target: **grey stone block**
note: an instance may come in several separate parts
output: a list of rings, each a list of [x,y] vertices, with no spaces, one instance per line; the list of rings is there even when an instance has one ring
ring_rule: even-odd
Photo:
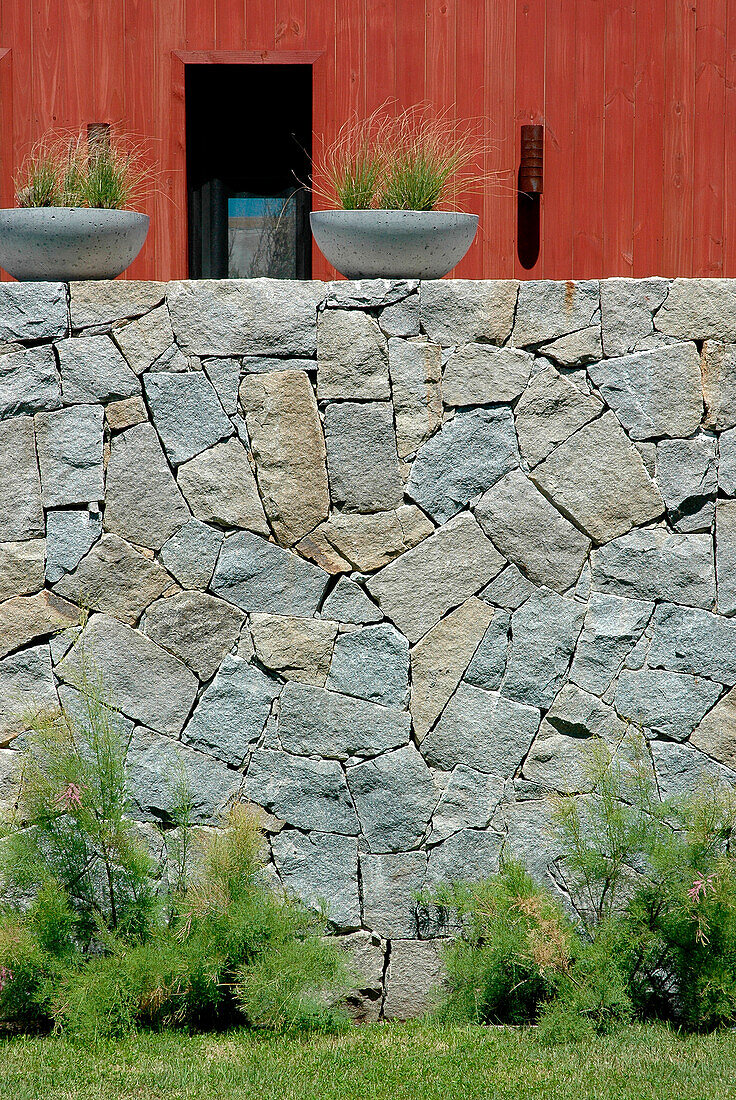
[[[374,318],[361,311],[348,311],[341,309],[327,309],[319,315],[317,333],[317,355],[318,359],[317,390],[319,401],[333,399],[355,399],[384,401],[390,398],[388,367],[388,349],[386,339]]]
[[[195,517],[203,521],[231,527],[239,527],[268,536],[269,531],[255,479],[246,451],[239,439],[231,438],[212,447],[178,467],[178,485]]]
[[[736,622],[703,610],[663,603],[656,608],[653,620],[653,635],[649,651],[648,662],[651,667],[698,676],[703,676],[729,686],[736,684]]]
[[[652,615],[655,604],[604,593],[592,592],[589,599],[582,633],[579,638],[569,675],[570,680],[592,693],[602,695],[606,692],[624,661],[641,637]]]
[[[108,613],[133,625],[149,605],[171,586],[171,578],[157,562],[150,560],[117,535],[109,533],[102,536],[71,572],[64,574],[54,587],[55,592],[91,609]]]
[[[46,517],[46,579],[49,584],[54,584],[66,574],[72,572],[102,534],[102,516],[100,512],[87,509],[65,509],[49,511]]]
[[[184,730],[183,740],[194,748],[218,758],[235,767],[241,767],[263,734],[273,701],[279,695],[282,685],[239,656],[227,653],[216,675],[199,700]]]
[[[0,418],[26,414],[32,415],[42,410],[53,410],[61,405],[60,379],[52,346],[43,345],[0,355]]]
[[[511,621],[511,642],[505,675],[501,688],[502,693],[509,698],[534,707],[548,707],[565,679],[573,651],[582,628],[586,605],[543,588],[513,613]]]
[[[723,690],[721,685],[708,680],[692,676],[653,669],[629,670],[624,669],[619,676],[614,699],[616,710],[624,718],[658,736],[677,741],[685,741],[719,698]]]
[[[103,452],[103,409],[101,405],[79,405],[48,413],[39,413],[35,418],[36,442],[41,478],[43,505],[47,508],[91,502],[102,501],[104,494]]]
[[[540,344],[591,326],[596,319],[599,309],[599,285],[597,281],[558,282],[533,280],[520,282],[515,324],[510,342],[517,347]]]
[[[113,437],[111,447],[111,455],[107,466],[104,527],[136,544],[158,550],[191,517],[164,456],[162,448],[155,431],[149,423],[137,425]]]
[[[17,340],[39,340],[63,337],[67,334],[69,323],[66,286],[62,283],[56,282],[5,282],[0,289],[0,342],[9,342]]]
[[[130,398],[140,393],[140,383],[119,350],[107,335],[72,338],[58,342],[56,347],[60,365],[63,398],[65,403],[93,403]]]
[[[417,909],[418,903],[417,896],[425,885],[427,866],[427,854],[422,851],[377,854],[361,853],[360,860],[364,919],[365,925],[378,935],[385,938],[412,938],[418,935]]]
[[[195,518],[191,518],[164,543],[161,549],[161,560],[166,568],[184,588],[206,588],[210,583],[224,537],[223,533]]]
[[[323,910],[331,923],[339,929],[359,929],[361,920],[357,873],[358,853],[355,839],[341,835],[314,833],[307,836],[293,830],[281,832],[271,843],[275,863],[281,880],[286,890],[314,909]]]
[[[331,497],[334,505],[353,512],[377,512],[398,508],[403,502],[403,484],[399,470],[392,406],[386,402],[333,402],[325,409],[325,433]]]
[[[498,344],[504,344],[512,329],[519,285],[516,280],[488,280],[480,281],[443,279],[423,281],[420,286],[420,308],[421,324],[429,339],[446,347],[482,339]]]
[[[406,639],[388,623],[365,627],[353,632],[342,634],[336,639],[330,672],[325,685],[332,690],[388,706],[403,706],[408,700],[409,645]]]
[[[384,706],[313,686],[291,682],[284,687],[280,705],[279,734],[281,743],[287,752],[345,760],[353,760],[372,756],[408,744],[411,723],[408,714],[397,706]]]
[[[248,798],[298,829],[337,833],[355,837],[360,831],[354,805],[340,764],[334,760],[317,760],[273,750],[257,749],[252,753],[243,790]]]
[[[293,553],[275,545],[248,530],[230,536],[224,541],[211,584],[214,593],[249,612],[264,612],[278,614],[312,616],[317,610],[329,580],[328,573]]]
[[[143,375],[146,398],[151,409],[153,421],[169,460],[176,467],[233,434],[233,428],[220,403],[215,390],[202,371],[179,374],[160,372]]]
[[[401,851],[419,844],[426,831],[440,794],[422,757],[412,744],[397,749],[347,769],[347,781],[369,850],[373,852]]]
[[[713,556],[713,543],[710,535],[672,533],[665,526],[641,530],[636,530],[612,541],[592,553],[592,579],[593,589],[641,600],[661,600],[711,609],[715,602],[715,570]]]

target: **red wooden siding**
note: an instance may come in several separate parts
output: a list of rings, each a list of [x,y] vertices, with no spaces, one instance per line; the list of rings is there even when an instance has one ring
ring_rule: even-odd
[[[730,193],[736,184],[736,0],[0,0],[0,203],[11,201],[13,175],[22,156],[45,129],[109,121],[146,138],[156,181],[147,208],[153,219],[149,240],[128,276],[167,279],[186,275],[186,200],[182,54],[207,51],[207,59],[264,63],[281,55],[314,56],[314,134],[332,135],[351,112],[368,113],[389,99],[405,105],[425,101],[483,121],[492,139],[486,168],[496,176],[493,186],[467,196],[464,205],[482,215],[479,238],[455,274],[462,277],[571,278],[662,274],[736,277],[736,215]],[[525,121],[545,124],[545,178],[540,256],[532,270],[523,270],[516,257],[516,181],[520,127]],[[314,275],[331,274],[317,254]]]

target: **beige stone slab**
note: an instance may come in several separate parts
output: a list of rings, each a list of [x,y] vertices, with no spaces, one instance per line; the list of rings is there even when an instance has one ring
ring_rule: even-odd
[[[261,664],[288,679],[320,687],[324,686],[329,670],[331,657],[338,626],[337,622],[266,614],[251,614],[249,623],[256,654]]]
[[[0,543],[0,601],[15,596],[31,594],[40,590],[44,584],[45,552],[46,544],[44,539],[33,539],[24,541]]]
[[[59,596],[47,591],[43,591],[34,595],[13,597],[0,604],[0,659],[37,639],[46,637],[77,623],[80,617],[80,609]]]
[[[312,538],[323,539],[356,569],[362,572],[371,572],[382,567],[414,546],[433,533],[434,527],[421,510],[412,505],[403,505],[396,510],[366,515],[351,513],[335,513],[313,533]]]

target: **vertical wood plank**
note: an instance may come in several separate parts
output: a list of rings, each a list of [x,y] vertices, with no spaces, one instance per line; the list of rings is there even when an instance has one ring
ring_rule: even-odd
[[[13,116],[13,61],[11,50],[0,59],[0,204],[4,207],[11,207],[15,205],[14,175],[16,168],[14,157]],[[6,37],[5,25],[3,21],[0,25],[1,42],[12,41]],[[10,278],[3,273],[1,278]]]
[[[693,130],[695,86],[695,12],[692,0],[668,0],[665,51],[665,100],[663,107],[665,126],[664,161],[662,274],[666,276],[690,276],[693,271],[693,204],[694,136]]]
[[[144,152],[155,178],[160,180],[166,158],[153,120],[158,117],[159,105],[156,99],[160,53],[156,43],[155,0],[125,0],[125,70],[127,75],[126,124],[133,133],[148,138]],[[143,210],[152,217],[152,226],[142,251],[126,273],[126,278],[135,279],[157,277],[159,272],[156,255],[158,208],[156,196],[150,196]],[[170,213],[163,213],[166,229],[170,230]]]
[[[276,40],[276,19],[275,0],[247,0],[245,16],[246,48],[250,50],[271,50],[275,48]]]
[[[426,27],[426,19],[422,0],[396,0],[396,85],[397,107],[401,109],[423,102],[426,96],[425,73]]]
[[[306,35],[307,13],[307,5],[306,0],[275,0],[275,44],[277,49],[296,50],[303,49]]]
[[[634,142],[634,82],[635,18],[632,0],[605,0],[605,64],[604,103],[603,260],[602,275],[631,277],[633,272]]]
[[[516,90],[515,133],[514,137],[517,163],[520,144],[520,125],[544,123],[545,79],[546,0],[517,0],[516,11]],[[539,258],[534,267],[530,269],[522,268],[515,251],[515,277],[526,279],[540,278],[544,269],[544,233],[542,233]]]
[[[61,125],[66,128],[75,129],[96,119],[89,116],[95,105],[90,102],[90,96],[94,81],[95,49],[93,18],[94,0],[66,0],[64,16],[68,33],[63,34],[61,58],[64,77],[64,91],[58,114]],[[36,30],[34,25],[34,54]]]
[[[516,48],[516,0],[491,0],[487,11],[485,41],[485,111],[489,120],[491,144],[487,165],[488,171],[496,174],[496,182],[486,188],[484,198],[483,275],[490,278],[512,278],[515,270],[516,238],[516,128],[514,118],[515,106]]]
[[[397,51],[396,46],[396,0],[367,0],[365,19],[365,111],[368,116],[388,101],[395,100],[397,95],[396,76]]]
[[[323,182],[319,170],[321,149],[334,137],[336,131],[335,84],[336,48],[335,37],[335,0],[327,0],[319,5],[310,4],[307,15],[305,48],[323,52],[313,66],[313,182],[318,191],[312,194],[312,209],[322,209],[326,204],[319,192]],[[312,247],[312,277],[319,279],[333,279],[336,273],[313,242]]]
[[[217,0],[186,0],[185,19],[185,45],[188,50],[210,50],[215,48],[216,38],[216,6]]]
[[[604,118],[605,40],[605,15],[604,0],[576,0],[577,47],[576,52],[577,89],[575,103],[575,133],[573,146],[574,190],[573,278],[598,278],[603,270]]]
[[[723,275],[724,250],[723,246],[725,183],[725,131],[726,0],[699,0],[696,16],[696,63],[694,129],[699,144],[693,162],[693,249],[692,274],[699,277],[718,277]]]
[[[545,125],[543,218],[542,231],[544,243],[544,278],[571,279],[573,264],[573,163],[574,111],[576,88],[576,45],[575,0],[547,0],[544,121]]]
[[[458,126],[469,125],[472,132],[483,138],[487,135],[488,125],[482,111],[485,71],[485,32],[488,6],[485,0],[477,0],[471,5],[459,3],[456,16],[456,96]],[[453,273],[456,278],[481,278],[483,274],[483,243],[485,232],[484,217],[484,189],[476,186],[466,192],[460,191],[457,196],[458,209],[479,215],[479,230],[469,251]],[[487,170],[484,156],[477,169],[482,172]]]
[[[638,278],[662,273],[664,153],[665,35],[667,15],[667,0],[648,0],[646,4],[638,3],[636,12],[634,162],[633,276]]]
[[[731,138],[736,131],[736,0],[727,0],[726,27],[725,105],[724,109],[726,134],[724,172],[725,179],[724,202],[724,276],[730,278],[736,277],[736,177],[736,146]]]
[[[36,137],[58,127],[62,110],[60,101],[66,82],[62,77],[61,67],[62,59],[62,45],[65,21],[61,0],[32,0],[33,33],[33,58],[32,73],[33,123]]]
[[[216,0],[215,15],[215,48],[219,50],[241,50],[245,48],[246,35],[245,30],[245,0]]]
[[[116,124],[123,129],[127,129],[125,95],[126,84],[125,53],[125,4],[117,0],[96,0],[93,10],[93,35],[95,46],[94,87],[92,97],[97,117],[93,120]]]
[[[363,118],[365,111],[365,0],[337,0],[335,34],[335,85],[336,121],[338,127],[352,117]]]
[[[438,110],[447,110],[452,112],[456,99],[456,0],[425,0],[426,24],[425,81],[425,94],[429,103]]]
[[[187,272],[187,233],[188,229],[186,187],[185,135],[181,129],[180,103],[174,97],[181,95],[181,89],[174,86],[174,65],[181,66],[172,56],[172,52],[181,46],[185,36],[185,19],[184,0],[155,0],[154,15],[155,40],[158,53],[155,82],[155,99],[159,106],[154,121],[154,132],[160,165],[160,185],[157,194],[152,196],[155,268],[156,277],[166,280],[185,277]]]

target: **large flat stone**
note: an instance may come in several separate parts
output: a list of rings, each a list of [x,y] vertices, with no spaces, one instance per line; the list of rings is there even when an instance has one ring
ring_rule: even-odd
[[[585,605],[547,589],[541,589],[512,614],[512,637],[506,671],[501,690],[507,697],[535,707],[546,707],[550,705],[565,678],[571,657],[583,624]]]
[[[134,280],[92,280],[70,283],[70,297],[71,321],[73,330],[108,327],[115,322],[140,316],[155,308],[165,299],[166,283]]]
[[[736,685],[736,622],[704,610],[661,603],[655,610],[653,622],[653,633],[648,660],[650,667],[685,673],[696,676],[704,676],[729,686]]]
[[[572,367],[594,362],[602,358],[601,328],[599,322],[560,337],[546,344],[540,349],[547,358],[562,366]]]
[[[223,659],[237,643],[245,615],[235,607],[206,593],[197,591],[180,591],[153,603],[147,609],[142,627],[147,636],[180,659],[204,682],[213,676]]]
[[[86,627],[69,653],[56,668],[57,674],[62,681],[81,688],[86,669],[91,664],[101,677],[111,703],[129,717],[158,732],[176,736],[180,733],[196,696],[198,682],[194,674],[177,659],[134,629],[105,614],[91,616]]]
[[[233,428],[220,403],[213,387],[202,370],[179,374],[164,372],[144,374],[145,395],[158,433],[170,462],[177,467],[234,433]]]
[[[307,905],[320,911],[324,908],[328,920],[339,929],[356,929],[362,927],[358,883],[358,854],[356,841],[351,837],[317,833],[306,836],[294,830],[280,834],[272,839],[273,856],[281,881],[288,892],[298,897]]]
[[[46,542],[46,579],[49,584],[54,584],[67,574],[73,572],[81,560],[90,550],[102,533],[102,513],[95,509],[81,508],[48,511],[46,518],[47,537]]]
[[[711,609],[715,602],[715,575],[712,538],[705,534],[685,535],[669,531],[665,526],[632,531],[592,552],[592,584],[594,589],[640,600],[659,600]]]
[[[230,536],[224,541],[211,584],[214,593],[247,611],[311,617],[316,612],[329,580],[329,574],[311,563],[249,531],[243,531]]]
[[[480,597],[490,604],[512,610],[516,609],[537,590],[538,586],[523,574],[519,570],[515,565],[508,565],[503,571],[480,592]]]
[[[161,549],[161,560],[166,568],[184,588],[206,588],[210,583],[224,537],[222,532],[195,518],[191,518],[168,539]]]
[[[351,623],[363,625],[379,621],[382,617],[379,609],[356,582],[346,577],[341,577],[334,588],[324,602],[321,613],[324,618],[346,623]]]
[[[581,427],[598,415],[602,408],[601,402],[549,365],[534,375],[521,396],[515,408],[516,429],[521,453],[531,468],[545,458],[557,444],[562,443]]]
[[[503,837],[494,831],[479,829],[464,829],[454,834],[446,840],[432,848],[429,854],[427,876],[428,882],[439,885],[445,885],[449,882],[475,882],[488,879],[497,873],[499,869]]]
[[[315,396],[307,375],[299,371],[284,371],[278,373],[245,377],[240,387],[240,400],[245,412],[248,432],[256,463],[257,478],[262,501],[274,532],[281,543],[291,546],[325,519],[329,512],[329,496],[326,466],[326,449]]]
[[[40,340],[62,337],[67,334],[69,322],[66,289],[65,284],[58,282],[11,282],[3,284],[0,290],[0,342]]]
[[[421,742],[441,713],[463,677],[494,616],[494,610],[476,597],[472,597],[438,622],[411,650],[411,711],[415,736]]]
[[[485,532],[504,556],[518,566],[535,583],[546,585],[562,593],[576,584],[590,549],[590,540],[555,508],[522,471],[517,469],[510,472],[483,495],[475,510],[476,516]]]
[[[613,709],[600,701],[597,697],[568,684],[560,692],[546,716],[524,762],[523,777],[539,788],[564,794],[587,793],[593,789],[600,764],[600,749],[604,741],[608,751],[615,752],[627,732],[627,725],[619,719]]]
[[[487,828],[504,793],[506,782],[501,776],[483,772],[462,763],[453,768],[433,816],[429,843],[434,844],[447,840],[450,836],[468,829],[483,829]]]
[[[644,440],[663,436],[684,437],[691,435],[698,428],[703,416],[703,397],[701,385],[700,358],[694,343],[678,343],[667,347],[600,361],[588,367],[588,374],[609,406],[614,409],[631,439]]]
[[[317,307],[324,295],[324,285],[318,282],[299,282],[260,278],[243,280],[200,280],[169,283],[167,289],[167,300],[176,341],[185,355],[226,357],[243,355],[312,356],[316,353]]]
[[[730,615],[736,614],[736,501],[731,500],[727,501],[718,501],[716,512],[715,539],[716,552],[717,592],[718,609],[721,614]]]
[[[391,279],[377,279],[340,280],[327,283],[324,305],[326,309],[358,310],[381,309],[403,301],[410,295],[416,295],[419,280]]]
[[[540,344],[591,326],[594,322],[599,310],[599,285],[597,281],[558,282],[533,280],[521,282],[511,342],[516,347]]]
[[[609,278],[600,281],[602,342],[605,355],[609,357],[624,355],[635,350],[640,342],[654,334],[653,313],[658,310],[667,295],[669,287],[668,280],[660,278],[637,279]]]
[[[379,323],[384,334],[388,337],[399,337],[406,338],[420,336],[420,302],[418,289],[406,297],[383,308],[379,315]]]
[[[736,428],[724,432],[719,436],[718,447],[719,456],[718,469],[718,480],[719,488],[724,495],[731,497],[736,496]]]
[[[110,533],[104,535],[81,560],[73,571],[65,574],[54,586],[55,592],[85,607],[110,614],[132,625],[139,619],[144,610],[172,584],[171,576],[156,562],[150,560],[117,535]]]
[[[0,603],[0,659],[30,643],[36,642],[76,624],[79,620],[80,614],[79,608],[58,596],[47,591],[42,591],[33,595],[25,596],[15,596]]]
[[[736,772],[717,763],[703,752],[689,744],[655,740],[650,743],[660,794],[663,799],[674,797],[679,799],[700,794],[712,788],[713,784],[736,787]]]
[[[345,402],[331,402],[326,408],[324,423],[331,497],[333,504],[352,512],[377,512],[398,508],[403,502],[403,484],[399,469],[392,405],[387,402]]]
[[[383,1008],[384,1018],[388,1020],[405,1020],[422,1016],[434,1006],[446,974],[439,943],[433,941],[411,940],[397,940],[392,946],[387,975],[387,990]]]
[[[115,329],[115,340],[133,371],[137,376],[150,369],[156,370],[162,360],[174,345],[174,337],[168,310],[165,304],[152,310],[141,317]]]
[[[46,544],[44,539],[31,539],[31,540],[0,543],[0,601],[16,595],[27,595],[38,591],[44,586],[44,572]]]
[[[60,367],[63,398],[65,403],[89,403],[113,401],[132,397],[140,393],[140,383],[119,350],[107,335],[62,340],[56,344]]]
[[[416,846],[424,836],[440,794],[422,757],[413,745],[408,744],[347,769],[347,781],[369,850],[373,852],[399,851]]]
[[[723,690],[721,685],[705,679],[656,669],[625,670],[621,672],[616,688],[614,703],[618,713],[638,726],[664,738],[680,741],[685,741],[719,698]]]
[[[708,340],[704,343],[701,361],[703,392],[706,412],[703,426],[719,431],[736,427],[736,344]]]
[[[690,439],[670,439],[661,441],[657,446],[656,465],[656,480],[667,507],[668,521],[677,531],[688,532],[709,530],[713,522],[718,483],[715,435],[699,433]]]
[[[106,528],[139,545],[157,550],[191,517],[163,454],[162,447],[152,426],[146,422],[112,437],[111,454],[107,467],[104,524]]]
[[[388,342],[391,389],[395,415],[398,455],[402,458],[412,454],[441,426],[443,409],[442,396],[442,365],[441,346],[423,339],[409,340],[393,338]]]
[[[404,706],[408,700],[409,646],[407,640],[389,623],[382,623],[339,635],[336,641],[330,671],[326,685],[329,689],[387,706]]]
[[[194,748],[220,759],[235,767],[241,767],[261,738],[274,700],[280,692],[282,685],[266,676],[262,671],[235,654],[226,654],[216,675],[199,700],[183,734],[183,740]]]
[[[493,619],[484,634],[462,678],[472,685],[494,691],[500,687],[505,671],[508,651],[509,633],[511,616],[509,611],[494,609]]]
[[[664,511],[664,503],[656,487],[649,477],[641,456],[627,438],[613,413],[609,413],[583,427],[554,450],[531,474],[532,479],[557,507],[596,542],[602,543],[625,533],[635,526],[657,519]]]
[[[309,538],[300,542],[297,548],[302,555],[322,564],[313,544],[316,540],[323,541],[337,553],[340,563],[336,571],[355,569],[364,573],[377,570],[414,547],[434,532],[434,526],[419,508],[413,505],[401,505],[398,509],[366,515],[355,513],[334,512],[327,521],[316,529]]]
[[[329,671],[337,629],[337,622],[269,614],[252,614],[248,620],[257,657],[261,664],[286,679],[323,687]]]
[[[466,513],[451,520],[430,537],[382,569],[366,583],[369,591],[384,612],[412,643],[416,642],[451,609],[475,594],[500,571],[505,561],[485,537],[476,521]]]
[[[672,281],[665,301],[655,315],[655,329],[667,335],[689,340],[704,340],[714,337],[722,339],[736,339],[736,284],[730,279],[698,278],[677,278]]]
[[[212,447],[179,467],[177,476],[178,485],[195,517],[203,521],[231,527],[238,527],[267,536],[269,531],[253,473],[243,444],[235,437]]]
[[[538,709],[462,682],[436,725],[423,741],[421,750],[424,757],[430,765],[444,771],[452,771],[458,764],[505,779],[511,777],[519,767],[539,727],[540,713]]]
[[[378,935],[385,938],[410,938],[418,935],[418,921],[417,916],[418,896],[426,883],[427,855],[422,851],[407,852],[374,854],[362,853],[360,859],[364,919],[365,925]]]
[[[33,419],[29,417],[16,417],[0,423],[0,540],[4,542],[30,539],[44,535],[44,517],[41,496],[41,485],[36,451]]]
[[[736,770],[736,689],[731,689],[702,720],[692,734],[689,743],[730,768]]]
[[[280,703],[279,738],[286,751],[298,754],[344,760],[362,759],[405,745],[409,742],[410,724],[409,715],[398,706],[383,706],[333,691],[291,682],[284,687]]]
[[[357,1023],[375,1023],[380,1019],[383,1002],[383,979],[386,962],[386,946],[380,938],[367,931],[359,931],[334,937],[334,940],[347,955],[351,980],[356,981],[356,986],[347,992],[340,1002],[351,1019]]]
[[[336,760],[312,759],[278,751],[257,749],[252,753],[244,786],[245,795],[296,828],[356,836],[360,830],[358,821],[342,768]]]
[[[652,615],[654,604],[601,592],[592,592],[589,599],[582,632],[579,638],[569,675],[570,680],[584,689],[597,695],[602,695],[606,692],[624,661],[641,637]]]
[[[32,415],[42,410],[52,410],[58,408],[61,403],[60,380],[53,349],[49,344],[0,355],[0,418],[26,414]]]
[[[512,411],[507,408],[459,410],[453,419],[447,422],[442,430],[424,444],[415,458],[406,492],[438,523],[444,523],[474,499],[490,488],[519,463],[518,448]]]
[[[171,823],[181,779],[185,781],[191,804],[189,813],[194,824],[220,825],[226,806],[237,797],[242,783],[242,776],[222,763],[155,732],[139,727],[134,732],[128,751],[127,764],[127,781],[139,816],[146,820],[157,820],[166,824]]]
[[[334,399],[388,400],[390,396],[387,341],[375,319],[364,312],[329,309],[319,315],[317,331],[317,357],[318,363],[317,390],[320,401]]]
[[[504,343],[512,330],[519,285],[516,280],[443,280],[423,281],[420,286],[420,308],[421,324],[429,339],[445,347],[482,339],[498,344]]]
[[[41,479],[43,504],[45,508],[101,501],[104,495],[103,450],[103,409],[101,405],[78,405],[52,412],[37,414],[35,418],[36,441]]]
[[[489,344],[471,343],[461,345],[450,357],[445,368],[442,384],[443,402],[450,406],[470,406],[512,401],[519,397],[528,383],[534,358],[527,353],[510,347],[499,348]]]
[[[54,682],[49,645],[39,645],[34,647],[26,648],[0,661],[0,745],[5,746],[27,729],[29,715],[40,715],[58,708],[59,703]]]

